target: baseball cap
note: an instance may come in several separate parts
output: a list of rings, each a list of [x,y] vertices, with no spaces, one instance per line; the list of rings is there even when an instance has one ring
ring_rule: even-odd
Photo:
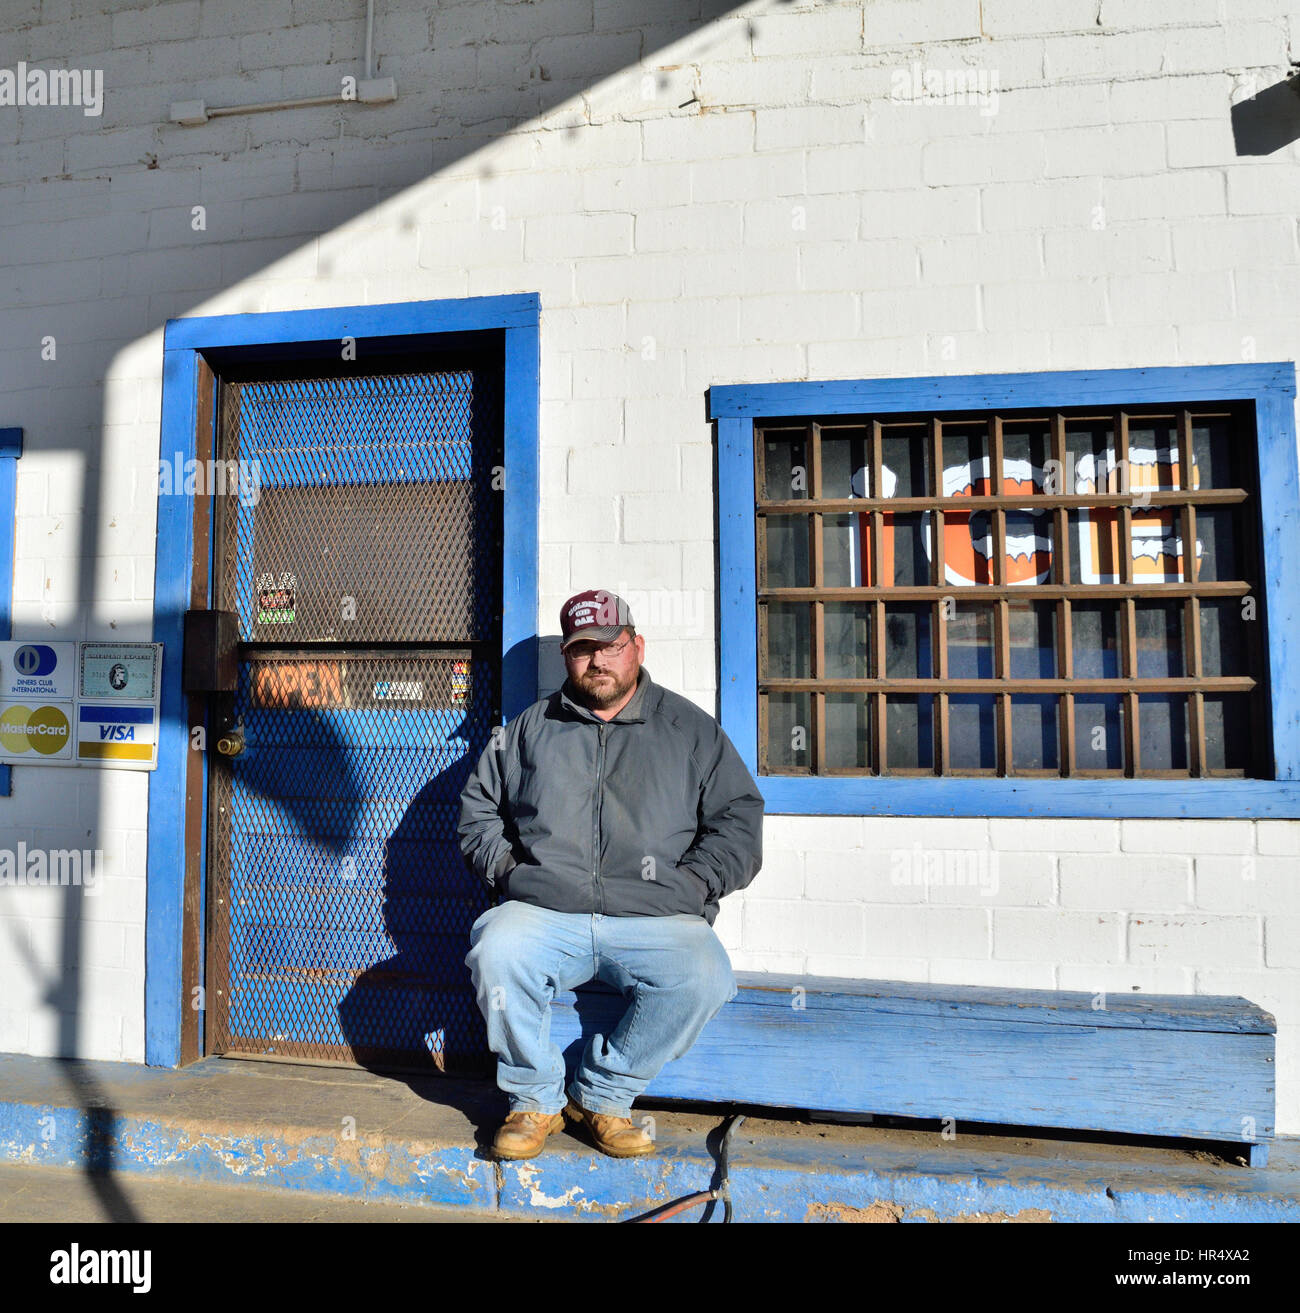
[[[624,626],[634,627],[634,622],[626,602],[615,594],[600,589],[581,592],[569,598],[561,607],[560,620],[562,635],[561,650],[579,640],[607,642],[617,638]]]

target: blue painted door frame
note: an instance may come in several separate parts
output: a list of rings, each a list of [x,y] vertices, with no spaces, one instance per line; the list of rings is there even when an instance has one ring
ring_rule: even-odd
[[[203,354],[240,352],[248,358],[273,358],[308,345],[356,340],[358,357],[396,350],[439,335],[502,330],[504,338],[504,412],[502,706],[508,720],[536,697],[536,625],[538,581],[539,295],[529,294],[168,320],[165,328],[160,458],[171,463],[195,459],[199,373]],[[184,835],[189,738],[186,703],[181,684],[183,617],[190,604],[194,562],[194,493],[179,491],[158,498],[153,641],[163,643],[162,699],[158,766],[149,781],[145,963],[145,1062],[174,1068],[180,1062],[183,1017],[191,1001],[183,995],[182,956],[186,862]]]

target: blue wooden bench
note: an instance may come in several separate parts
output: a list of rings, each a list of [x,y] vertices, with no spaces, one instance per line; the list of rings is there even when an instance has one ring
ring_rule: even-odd
[[[646,1091],[646,1097],[786,1108],[1171,1137],[1220,1142],[1253,1166],[1264,1166],[1274,1130],[1274,1017],[1241,997],[1108,994],[1096,1009],[1093,994],[736,972],[739,992],[710,1023],[689,1053],[665,1066]],[[608,1034],[626,1005],[621,995],[601,981],[556,996],[552,1006],[552,1037],[564,1051],[571,1071],[590,1033]]]

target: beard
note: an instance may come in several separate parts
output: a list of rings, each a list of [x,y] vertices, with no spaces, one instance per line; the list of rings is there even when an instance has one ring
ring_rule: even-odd
[[[594,671],[588,668],[581,677],[571,680],[581,700],[591,707],[604,708],[615,704],[636,685],[639,670],[633,670],[624,679],[607,670]]]

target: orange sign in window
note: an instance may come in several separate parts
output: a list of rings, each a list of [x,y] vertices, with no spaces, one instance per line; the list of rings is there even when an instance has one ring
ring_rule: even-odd
[[[252,701],[255,706],[270,708],[304,708],[335,707],[344,705],[342,673],[339,662],[325,661],[306,661],[289,663],[259,664],[252,672]]]

